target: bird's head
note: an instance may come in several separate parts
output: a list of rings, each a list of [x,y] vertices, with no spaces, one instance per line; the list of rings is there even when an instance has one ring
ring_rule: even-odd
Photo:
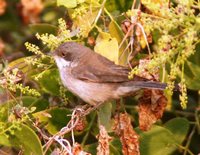
[[[55,60],[58,67],[60,68],[65,67],[69,67],[71,65],[76,65],[72,63],[77,61],[76,60],[80,58],[84,53],[85,50],[82,49],[85,48],[85,47],[75,42],[66,42],[62,44],[53,52],[53,56]]]

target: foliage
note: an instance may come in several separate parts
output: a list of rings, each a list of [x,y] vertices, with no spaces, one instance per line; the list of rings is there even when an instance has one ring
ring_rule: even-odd
[[[0,0],[0,56],[2,56],[0,67],[0,140],[1,152],[5,147],[13,153],[32,154],[77,154],[81,153],[90,154],[139,154],[143,155],[180,154],[198,154],[200,141],[200,114],[199,110],[200,70],[199,56],[200,52],[200,18],[199,14],[200,8],[200,2],[196,0],[172,1],[126,0],[74,0],[66,1],[62,0],[48,1],[37,0],[34,2],[26,0],[16,0],[10,1]],[[85,110],[79,99],[70,92],[62,85],[56,65],[51,54],[58,46],[67,41],[73,41],[90,47],[96,52],[121,65],[131,67],[129,78],[139,75],[150,80],[155,80],[167,83],[167,89],[163,92],[152,90],[139,91],[136,96],[106,103],[97,110]],[[179,83],[180,91],[174,91],[176,83]]]

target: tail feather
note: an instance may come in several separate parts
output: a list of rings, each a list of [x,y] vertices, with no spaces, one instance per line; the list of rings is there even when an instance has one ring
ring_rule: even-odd
[[[162,83],[154,81],[131,81],[123,84],[126,84],[123,86],[129,86],[129,87],[131,86],[137,88],[142,88],[157,89],[162,90],[166,89],[167,85],[166,83]],[[175,86],[174,90],[179,90],[179,87],[176,83]]]
[[[164,90],[167,86],[167,84],[166,83],[162,83],[151,81],[134,81],[133,84],[133,86],[140,88],[144,88],[157,89]]]

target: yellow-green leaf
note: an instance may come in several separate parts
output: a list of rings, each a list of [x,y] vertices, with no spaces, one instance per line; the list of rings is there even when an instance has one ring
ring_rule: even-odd
[[[75,0],[57,0],[57,6],[65,6],[67,8],[73,8],[77,6],[77,1]]]
[[[118,53],[119,55],[118,46],[118,42],[116,38],[112,38],[110,34],[109,33],[101,32],[97,38],[96,41],[96,45],[94,49],[95,51],[96,52],[107,58],[112,61],[116,63],[117,65],[118,63]]]
[[[109,31],[112,37],[116,38],[118,42],[119,46],[122,41],[124,37],[124,35],[121,29],[118,24],[114,21],[111,21],[109,25]],[[124,41],[124,42],[121,46],[119,50],[119,58],[118,56],[119,64],[121,65],[125,65],[127,63],[128,53],[128,49],[126,52],[125,50],[128,45],[127,41]]]
[[[30,68],[30,64],[29,66],[26,62],[25,64],[25,59],[28,57],[24,57],[17,59],[9,63],[8,66],[13,69],[13,68],[17,68],[24,73],[26,73]]]

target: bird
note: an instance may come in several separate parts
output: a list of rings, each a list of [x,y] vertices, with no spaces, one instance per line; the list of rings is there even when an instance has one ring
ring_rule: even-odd
[[[130,96],[134,94],[139,90],[144,88],[164,90],[167,86],[166,83],[162,83],[154,81],[149,80],[135,75],[133,79],[129,79],[128,77],[130,70],[129,68],[124,66],[118,65],[87,47],[76,42],[70,41],[63,43],[59,46],[53,51],[53,56],[58,68],[61,80],[64,86],[76,96],[80,98],[85,102],[93,106],[99,105],[108,101],[120,99],[121,97],[125,97]]]

